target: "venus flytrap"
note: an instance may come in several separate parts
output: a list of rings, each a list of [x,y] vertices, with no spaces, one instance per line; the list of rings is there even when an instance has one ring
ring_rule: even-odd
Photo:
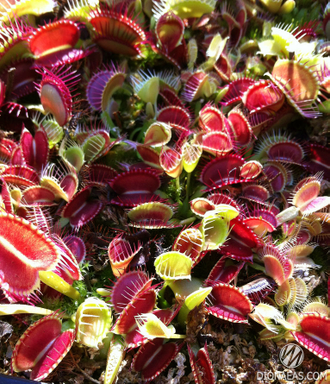
[[[111,107],[112,102],[113,104],[113,95],[120,89],[124,86],[124,82],[126,77],[125,69],[112,63],[105,67],[103,71],[100,71],[94,74],[94,75],[90,80],[87,86],[86,92],[88,100],[91,105],[94,109],[99,111],[108,113],[109,118]]]
[[[192,259],[184,254],[179,252],[172,251],[164,253],[157,257],[154,263],[156,269],[156,273],[164,280],[169,281],[185,279],[191,280]]]
[[[24,370],[32,369],[31,379],[41,380],[49,375],[56,367],[69,351],[76,337],[76,341],[91,348],[98,348],[102,340],[109,331],[112,321],[111,311],[105,302],[92,296],[79,306],[77,313],[73,317],[76,324],[76,329],[64,327],[66,330],[62,331],[61,314],[40,308],[38,311],[26,305],[18,305],[8,310],[8,308],[2,308],[6,314],[14,313],[28,313],[45,314],[51,312],[47,316],[41,319],[27,329],[17,344],[13,353],[13,369],[17,372]],[[32,350],[34,355],[30,354]]]
[[[201,225],[201,232],[204,239],[204,250],[213,250],[219,248],[225,242],[230,231],[229,222],[238,216],[239,212],[233,207],[229,205],[223,204],[218,204],[214,210],[207,211],[204,215]]]
[[[217,216],[213,211],[209,211],[204,217],[202,221],[202,225],[201,232],[204,239],[204,250],[214,250],[219,248],[226,240],[229,233],[229,226],[227,221],[221,217]]]
[[[194,377],[195,383],[215,383],[215,377],[214,370],[207,348],[206,342],[204,348],[198,349],[199,346],[195,345],[192,346],[188,344],[188,351],[190,363]],[[198,353],[194,353],[196,349]]]
[[[157,112],[157,105],[156,101],[160,90],[160,80],[158,76],[150,71],[148,73],[140,70],[136,74],[131,77],[131,81],[134,91],[138,96],[141,100],[152,105],[154,110],[154,114],[158,113]]]
[[[179,301],[183,301],[183,304],[179,312],[178,317],[178,321],[181,326],[185,326],[189,312],[202,303],[212,291],[212,287],[203,288],[201,280],[193,277],[190,281],[182,280],[173,281],[168,283],[169,286],[175,295],[176,299]]]
[[[249,316],[262,325],[267,328],[259,333],[262,339],[273,339],[279,341],[283,338],[287,339],[289,341],[295,340],[315,354],[327,361],[329,361],[330,356],[327,345],[328,335],[328,330],[327,326],[329,322],[328,312],[319,314],[317,306],[306,306],[302,313],[289,312],[285,320],[281,311],[271,305],[261,303],[255,307],[254,312]]]
[[[76,341],[79,343],[89,347],[98,349],[100,344],[110,330],[112,323],[112,315],[109,306],[104,301],[93,297],[88,298],[79,306],[74,318],[76,326]]]
[[[159,256],[155,261],[156,272],[165,282],[162,293],[166,285],[170,287],[178,301],[183,301],[183,304],[179,312],[178,319],[179,323],[184,326],[189,312],[194,308],[202,303],[211,291],[213,288],[201,288],[201,281],[195,278],[191,280],[190,273],[193,261],[189,256],[179,252],[169,252]],[[170,331],[166,331],[164,334],[170,335]],[[161,327],[161,323],[157,326]]]
[[[135,317],[135,319],[139,329],[139,332],[145,337],[150,340],[157,338],[173,339],[173,338],[177,339],[181,339],[187,336],[176,334],[176,331],[173,325],[166,326],[158,317],[151,313],[147,313]]]
[[[202,250],[204,245],[204,240],[202,234],[199,229],[195,227],[191,227],[181,231],[174,243],[172,247],[173,251],[178,251],[182,253],[191,258],[193,262],[193,266],[197,264],[201,255]]]
[[[202,68],[207,71],[211,69],[218,60],[228,41],[229,37],[223,38],[220,34],[216,34],[213,38],[206,52],[208,59],[203,65]]]
[[[38,0],[36,3],[30,0],[29,0],[22,3],[14,1],[9,9],[4,6],[1,7],[1,21],[7,22],[11,19],[14,19],[26,15],[32,15],[39,16],[43,14],[49,12],[53,12],[55,4],[52,0]]]
[[[304,179],[299,182],[296,186],[293,194],[292,201],[292,206],[283,211],[277,215],[277,219],[280,224],[294,219],[298,217],[302,217],[310,215],[314,213],[327,207],[330,203],[330,197],[326,196],[318,196],[320,192],[321,188],[321,181],[322,179],[320,175],[316,175]]]
[[[106,369],[104,377],[104,384],[110,384],[114,383],[117,379],[117,375],[121,364],[126,354],[125,349],[125,345],[120,335],[111,334],[112,336],[110,343],[109,350],[108,348],[107,362]]]
[[[44,127],[43,128],[46,133],[48,140],[49,144],[49,148],[52,149],[56,144],[60,143],[64,136],[64,132],[62,127],[58,124],[56,120],[49,115],[41,118],[39,118],[37,114],[32,122],[38,126]]]
[[[213,11],[215,7],[216,3],[214,0],[199,0],[195,2],[194,7],[191,7],[189,1],[185,0],[174,1],[172,0],[163,0],[158,4],[154,4],[153,10],[155,19],[158,20],[159,17],[165,13],[170,10],[183,19],[192,17],[197,18],[201,17],[205,13],[209,13]]]
[[[61,144],[59,151],[59,153],[63,160],[67,165],[70,169],[70,167],[74,167],[75,170],[78,174],[85,162],[85,155],[83,150],[81,146],[71,140],[64,139]]]
[[[0,234],[1,241],[0,245],[2,258],[12,261],[6,264],[6,269],[2,268],[0,280],[1,288],[7,293],[9,297],[12,297],[14,302],[18,300],[27,302],[34,295],[34,291],[40,287],[40,281],[39,272],[51,272],[61,261],[61,255],[59,250],[51,240],[51,239],[28,221],[6,213],[0,214],[1,236]],[[23,267],[25,278],[17,280],[17,271],[21,271]],[[18,233],[24,235],[18,238]]]
[[[286,327],[290,330],[294,330],[296,328],[291,324],[286,321],[281,311],[275,307],[271,305],[264,303],[260,303],[255,307],[253,312],[249,316],[254,320],[265,327],[270,331],[277,334],[280,328],[274,324],[279,324]]]
[[[175,370],[164,371],[175,358],[178,363],[189,356],[191,371],[197,384],[213,383],[227,371],[226,360],[232,361],[234,371],[238,363],[229,347],[224,353],[228,358],[212,366],[216,350],[197,344],[203,338],[216,340],[219,329],[230,335],[232,327],[222,326],[226,322],[241,323],[239,338],[257,346],[253,361],[260,362],[260,349],[248,335],[256,331],[253,319],[265,327],[259,337],[279,344],[295,340],[325,361],[329,361],[329,311],[324,298],[330,292],[326,274],[326,256],[321,247],[329,247],[330,229],[326,183],[330,180],[330,153],[324,118],[320,118],[320,112],[327,114],[330,83],[328,55],[329,5],[321,16],[319,3],[306,0],[288,17],[283,14],[292,10],[296,1],[261,0],[257,4],[247,1],[224,3],[208,0],[122,1],[109,2],[70,0],[58,12],[51,1],[12,0],[0,6],[0,108],[0,311],[19,333],[23,323],[17,321],[17,315],[47,315],[27,329],[13,351],[12,366],[15,371],[32,370],[31,379],[57,381],[70,381],[81,366],[53,371],[76,339],[80,346],[77,353],[86,357],[100,347],[98,359],[107,359],[104,384],[130,380],[126,373],[138,381],[161,381]],[[95,298],[93,292],[110,277],[114,286],[97,289],[105,301]],[[57,310],[77,315],[63,324]],[[90,260],[88,268],[78,266],[85,257]],[[152,286],[151,272],[156,272],[158,284]],[[276,26],[267,14],[268,10],[276,15]],[[316,359],[310,367],[323,368]],[[50,114],[45,117],[34,115],[37,111]],[[317,284],[318,299],[311,297]],[[98,369],[89,374],[96,380]],[[293,18],[293,26],[284,24]],[[108,61],[115,56],[120,62]],[[43,299],[45,310],[38,304]],[[149,68],[170,68],[155,71]]]
[[[70,0],[67,4],[64,9],[64,12],[65,18],[70,19],[87,22],[87,20],[90,10],[95,8],[98,4],[97,0],[88,1],[84,0]]]
[[[61,332],[61,315],[57,313],[53,313],[39,320],[28,328],[24,333],[18,342],[13,352],[12,367],[15,372],[32,370],[31,379],[40,380],[46,377],[54,370],[69,351],[74,341],[76,335],[75,330],[71,329]]]
[[[156,122],[152,124],[151,124],[145,133],[144,144],[147,145],[157,148],[157,147],[161,147],[165,145],[171,140],[172,134],[171,128],[168,124]]]

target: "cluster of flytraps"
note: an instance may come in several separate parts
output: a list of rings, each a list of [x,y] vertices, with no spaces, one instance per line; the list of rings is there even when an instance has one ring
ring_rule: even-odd
[[[25,331],[14,348],[11,366],[15,372],[32,370],[30,379],[43,380],[56,368],[75,342],[98,349],[106,337],[110,342],[104,383],[114,382],[127,350],[137,348],[132,367],[147,382],[158,376],[181,351],[187,351],[196,383],[215,383],[215,378],[207,347],[185,341],[185,334],[177,334],[174,325],[184,331],[190,312],[202,305],[208,315],[231,322],[247,324],[253,320],[264,326],[259,339],[296,341],[322,359],[330,361],[330,310],[325,298],[313,297],[313,286],[305,277],[308,271],[321,268],[312,259],[316,245],[328,246],[330,239],[330,197],[323,195],[325,181],[330,179],[329,165],[330,149],[315,143],[304,143],[287,133],[286,126],[297,118],[314,119],[329,112],[330,66],[327,56],[329,45],[326,41],[319,45],[320,36],[330,38],[329,7],[324,8],[323,19],[295,27],[274,24],[275,15],[289,13],[295,8],[295,1],[262,0],[259,5],[250,0],[233,2],[233,6],[217,4],[215,0],[107,1],[70,1],[58,5],[50,0],[17,0],[1,8],[0,89],[1,123],[0,140],[0,315],[37,314],[44,316]],[[110,239],[106,241],[110,265],[116,281],[111,289],[98,289],[99,296],[83,297],[72,285],[83,278],[79,267],[92,245],[84,229],[87,223],[103,221],[109,226]],[[61,307],[54,312],[39,305],[44,297],[57,299],[62,295],[69,296],[78,306],[70,322]],[[211,254],[217,254],[217,261],[204,280],[193,269]],[[259,278],[236,287],[248,264],[262,272]],[[101,215],[110,207],[117,207],[123,219],[115,224]],[[159,229],[165,237],[179,232],[169,251],[163,253]],[[248,40],[245,36],[252,21],[262,32],[262,38]],[[137,68],[143,62],[165,67],[159,70]],[[176,193],[170,192],[171,179],[176,179]]]

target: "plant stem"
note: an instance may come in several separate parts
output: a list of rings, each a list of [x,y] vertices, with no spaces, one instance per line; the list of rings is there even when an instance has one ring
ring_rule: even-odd
[[[186,194],[185,201],[187,202],[189,201],[190,185],[191,177],[191,173],[188,173],[187,177],[186,190]]]
[[[180,200],[181,192],[180,177],[179,175],[177,178],[176,176],[176,185],[177,199],[178,203]]]

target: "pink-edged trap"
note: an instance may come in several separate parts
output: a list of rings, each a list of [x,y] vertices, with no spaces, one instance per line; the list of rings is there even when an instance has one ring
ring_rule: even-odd
[[[122,312],[129,303],[133,301],[138,294],[150,288],[152,280],[145,272],[141,271],[130,271],[126,273],[121,275],[115,283],[111,291],[111,303],[114,307],[117,312]]]
[[[151,339],[149,339],[144,335],[140,332],[140,328],[137,326],[128,333],[125,337],[125,342],[129,348],[135,348],[142,345],[147,343]],[[165,309],[156,309],[151,312],[152,315],[154,315],[167,326],[171,323],[178,313],[181,306],[176,306],[176,307]],[[143,317],[143,313],[141,316],[137,316],[137,318]]]
[[[260,204],[268,205],[267,200],[269,199],[270,195],[269,191],[263,186],[255,184],[248,184],[243,187],[242,192],[243,197],[249,200],[250,201]]]
[[[308,66],[308,62],[283,59],[278,59],[275,63],[273,67],[271,78],[286,96],[290,104],[302,115],[307,118],[317,118],[320,114],[314,103],[318,96],[320,91],[320,83],[315,72],[313,70],[313,66]]]
[[[61,315],[54,313],[39,320],[28,328],[17,343],[13,352],[12,363],[12,369],[16,372],[32,370],[30,378],[39,381],[47,377],[58,365],[69,351],[75,339],[75,329],[70,329],[61,333],[62,322],[61,321]]]
[[[109,132],[106,128],[100,127],[99,128],[83,131],[77,133],[76,137],[78,141],[82,140],[82,147],[84,154],[86,163],[90,164],[108,153],[112,148],[115,145],[120,141],[118,140],[111,140]]]
[[[193,265],[197,264],[200,255],[204,244],[204,240],[201,232],[196,228],[188,228],[180,232],[173,245],[172,249],[188,256],[193,260]]]
[[[128,212],[128,216],[131,221],[130,224],[131,225],[138,228],[151,228],[149,229],[158,228],[169,228],[173,227],[173,224],[169,222],[172,217],[174,213],[172,209],[169,205],[164,204],[160,202],[152,202],[148,203],[141,204],[132,209]]]
[[[286,169],[280,162],[276,161],[269,161],[264,164],[263,169],[274,192],[279,192],[283,191],[288,181],[288,173]]]
[[[110,203],[127,207],[134,207],[144,203],[161,200],[161,198],[153,193],[160,187],[161,183],[158,175],[150,169],[135,169],[119,174],[112,179],[109,186],[119,195],[112,199]]]
[[[234,108],[228,115],[228,119],[230,123],[230,128],[231,134],[236,145],[242,146],[246,146],[252,141],[253,135],[252,129],[248,120],[241,110]]]
[[[70,279],[75,280],[81,280],[82,278],[77,259],[76,259],[74,254],[71,251],[69,247],[67,247],[65,243],[61,237],[55,234],[52,234],[51,237],[54,242],[58,247],[60,249],[62,258],[62,262],[61,269],[59,268],[55,271],[59,274],[63,271],[67,274]]]
[[[48,163],[46,167],[43,170],[41,175],[40,182],[41,186],[45,187],[49,189],[54,193],[56,197],[56,201],[59,201],[61,199],[68,201],[72,199],[77,190],[79,181],[76,173],[74,167],[68,168],[56,166],[54,163]]]
[[[168,343],[164,343],[164,339],[158,338],[147,343],[141,347],[138,352],[135,356],[132,363],[132,368],[136,371],[141,372],[143,379],[147,382],[149,382],[157,377],[170,363],[174,359],[178,352],[179,348],[177,344],[172,342]]]
[[[135,316],[150,312],[154,309],[156,301],[156,291],[151,287],[148,289],[140,291],[139,294],[135,295],[134,299],[130,302],[127,305],[121,313],[116,322],[113,328],[113,332],[118,334],[123,335],[127,334],[138,327],[135,320]]]
[[[330,318],[314,313],[312,314],[305,314],[299,324],[301,330],[291,332],[292,335],[298,343],[302,345],[310,351],[322,359],[328,362],[330,361]]]
[[[157,21],[155,31],[157,38],[160,43],[163,50],[168,53],[174,50],[181,42],[183,38],[184,28],[184,24],[180,17],[178,17],[174,12],[170,11],[161,16]]]
[[[63,238],[63,240],[65,244],[69,249],[76,259],[77,263],[80,264],[85,260],[86,254],[86,246],[83,240],[79,237],[72,235],[68,235]]]
[[[61,66],[52,71],[47,70],[45,67],[42,73],[42,81],[37,86],[40,96],[41,102],[45,111],[53,114],[57,122],[60,126],[64,126],[70,119],[72,115],[74,91],[75,91],[75,87],[80,80],[80,75],[78,75],[76,71],[71,71],[71,67],[65,68]]]
[[[190,202],[190,206],[193,213],[197,215],[202,217],[209,211],[215,210],[216,206],[212,201],[206,198],[200,197],[198,198],[196,198],[191,201]]]
[[[64,208],[62,212],[62,217],[68,218],[72,227],[78,228],[84,225],[93,219],[101,210],[103,205],[101,201],[96,199],[93,199],[91,195],[92,193],[92,187],[86,187],[76,194],[74,196],[68,203]]]
[[[271,126],[275,123],[273,115],[269,112],[267,111],[263,111],[261,112],[257,112],[254,114],[249,114],[248,117],[249,122],[253,132],[255,136],[258,136],[261,132],[265,130]],[[290,106],[292,113],[293,115],[293,110]]]
[[[0,205],[3,209],[4,207],[5,212],[9,214],[14,214],[14,209],[13,207],[11,194],[7,183],[0,177],[1,190],[0,195]]]
[[[199,115],[199,125],[203,131],[208,132],[222,132],[227,133],[227,128],[225,122],[225,117],[223,113],[218,109],[214,106],[213,106],[208,103],[200,110]]]
[[[202,147],[204,151],[208,152],[217,156],[222,155],[228,153],[233,150],[233,143],[228,133],[220,132],[209,132],[202,135]]]
[[[40,231],[28,221],[9,214],[0,213],[0,262],[1,266],[0,279],[1,288],[15,301],[17,300],[28,301],[33,291],[39,288],[40,283],[38,271],[50,271],[56,267],[60,260],[60,254],[54,243]]]
[[[261,80],[252,84],[251,84],[242,97],[242,101],[245,107],[249,109],[250,113],[260,112],[266,110],[273,113],[277,112],[282,106],[285,100],[285,97],[283,93],[275,84],[268,80]]]
[[[157,117],[157,121],[165,123],[169,125],[174,129],[181,131],[188,132],[191,124],[191,116],[188,110],[182,106],[174,105],[164,107],[159,110]]]
[[[244,178],[245,179],[254,179],[258,177],[261,173],[263,169],[263,168],[262,164],[257,161],[253,160],[249,160],[251,161],[246,162],[241,168],[240,176]]]
[[[147,145],[155,147],[161,147],[166,144],[171,140],[172,136],[172,127],[168,124],[159,122],[155,122],[150,125],[145,133],[144,144]]]
[[[209,75],[202,71],[195,71],[197,72],[191,74],[187,80],[185,84],[182,94],[183,101],[190,102],[194,101],[203,96],[204,92],[203,89],[209,78]]]
[[[181,174],[183,169],[182,158],[182,153],[172,148],[164,146],[161,151],[159,155],[159,161],[161,166],[166,173],[171,177],[176,178]]]
[[[2,161],[7,163],[11,159],[12,153],[17,147],[18,149],[18,144],[14,141],[10,139],[3,137],[1,138],[0,139],[0,156],[2,160]]]
[[[139,46],[148,38],[145,33],[134,17],[128,14],[127,7],[120,12],[108,5],[103,5],[102,8],[90,11],[89,21],[93,28],[93,40],[103,49],[109,52],[130,56],[135,56],[141,53]]]
[[[180,69],[185,66],[186,66],[187,62],[187,45],[185,39],[183,38],[180,44],[170,52],[168,53],[163,49],[162,48],[158,48],[155,44],[151,44],[151,46],[154,52],[160,55],[168,62]]]
[[[26,164],[31,167],[40,172],[42,168],[46,166],[48,160],[49,152],[49,148],[47,136],[44,129],[40,128],[36,130],[34,137],[31,134],[26,128],[24,128],[21,135],[20,144],[22,152],[22,156]]]
[[[18,187],[29,187],[38,184],[40,180],[38,175],[36,171],[32,168],[28,166],[22,165],[11,165],[5,169],[1,176],[6,182]]]
[[[302,165],[302,161],[305,154],[302,146],[296,141],[289,138],[283,138],[283,136],[280,140],[273,143],[267,148],[267,154],[270,160],[277,160],[286,163],[293,163],[297,164]]]
[[[266,278],[260,278],[258,279],[252,280],[252,281],[240,287],[243,293],[247,296],[254,305],[256,305],[266,298],[270,293],[274,292],[276,284],[275,283],[272,279]]]
[[[240,169],[246,161],[240,156],[235,154],[225,154],[220,156],[219,156],[214,159],[206,164],[201,173],[200,181],[204,184],[209,187],[209,190],[216,189],[228,185],[238,183],[241,181],[240,176]]]
[[[276,230],[278,223],[275,215],[270,209],[256,208],[246,216],[245,222],[257,235],[261,237],[267,233],[270,233]]]
[[[161,96],[167,106],[176,106],[184,108],[184,104],[183,103],[177,94],[173,90],[166,88],[162,90],[161,89],[159,95]]]
[[[212,315],[219,318],[232,322],[237,323],[248,323],[248,316],[251,312],[253,308],[252,304],[248,297],[238,288],[224,283],[215,283],[213,287],[212,291],[210,295],[210,299],[211,305],[207,307],[207,312]]]
[[[131,245],[130,241],[125,239],[122,234],[118,234],[110,243],[108,249],[108,255],[110,260],[110,264],[114,275],[117,277],[125,273],[128,268],[130,263],[136,254],[141,250],[142,246],[139,242],[136,244]]]
[[[240,102],[242,99],[242,97],[245,92],[251,85],[255,83],[255,79],[247,78],[243,77],[232,81],[227,85],[224,88],[228,89],[224,97],[222,98],[221,103],[222,105],[227,106]]]
[[[15,148],[14,148],[11,154],[11,158],[10,161],[11,165],[25,165],[24,160],[22,156],[22,151],[20,146],[19,146]]]
[[[214,65],[214,68],[222,80],[226,82],[230,82],[230,78],[233,70],[233,63],[225,52],[222,52],[219,58]]]
[[[206,286],[213,286],[214,282],[218,282],[229,283],[236,278],[238,274],[243,267],[245,263],[244,262],[236,263],[227,256],[223,256],[215,265],[212,269],[208,276],[206,280]]]
[[[324,196],[318,197],[321,190],[321,182],[322,178],[318,175],[302,179],[295,187],[293,193],[292,203],[305,215],[315,212],[329,205],[330,201],[329,196]]]
[[[36,64],[40,66],[51,66],[55,65],[59,62],[65,64],[70,63],[69,54],[73,52],[74,47],[78,41],[80,36],[80,31],[78,26],[74,21],[62,19],[45,25],[36,30],[28,39],[29,47],[36,60]]]
[[[187,344],[190,363],[194,377],[195,384],[215,384],[216,382],[215,378],[214,369],[207,350],[207,345],[205,344],[204,348],[199,349],[196,356],[194,354],[189,344]]]
[[[39,186],[32,186],[23,190],[21,200],[23,205],[28,206],[51,206],[56,205],[55,200],[56,197],[54,193],[51,189],[45,187]]]
[[[240,261],[252,262],[253,256],[252,249],[258,248],[262,243],[262,241],[254,232],[245,222],[246,221],[238,217],[230,221],[230,232],[228,238],[225,243],[221,248],[221,253],[222,253],[235,260]]]
[[[113,95],[117,90],[121,88],[125,80],[126,76],[125,72],[119,67],[117,68],[113,63],[109,66],[104,68],[104,70],[96,72],[90,80],[87,86],[86,93],[88,101],[92,108],[99,111],[106,111],[110,104]]]
[[[162,166],[160,165],[159,154],[157,150],[149,146],[141,144],[137,146],[137,151],[141,157],[144,163],[155,169],[162,170],[163,170]]]
[[[263,248],[262,252],[264,265],[265,265],[265,270],[266,274],[274,279],[279,286],[283,284],[288,278],[292,277],[293,271],[293,261],[286,257],[286,255],[281,250],[272,245],[268,245]]]
[[[27,43],[28,36],[32,34],[35,29],[27,24],[22,18],[16,17],[14,23],[12,22],[9,23],[3,22],[3,26],[1,29],[1,35],[3,40],[1,53],[0,54],[0,69],[2,72],[7,67],[13,65],[15,61],[20,60],[22,57],[31,55]],[[1,10],[5,11],[6,6]]]
[[[216,209],[217,205],[221,205],[224,204],[229,205],[235,208],[239,213],[243,208],[239,206],[234,199],[227,195],[217,192],[215,192],[208,195],[207,198],[200,197],[194,199],[190,201],[190,206],[193,213],[199,216],[204,217],[207,212]]]
[[[109,182],[113,179],[118,175],[117,171],[111,167],[103,164],[97,164],[93,163],[88,166],[87,171],[86,179],[84,180],[87,185],[98,187],[107,187]]]

